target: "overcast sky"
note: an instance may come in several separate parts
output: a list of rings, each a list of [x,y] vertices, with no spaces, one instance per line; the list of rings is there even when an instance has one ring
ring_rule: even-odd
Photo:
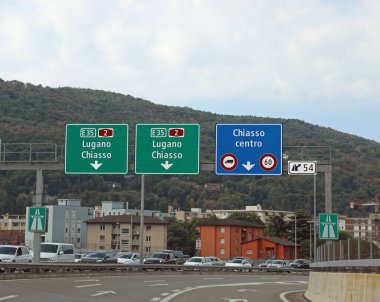
[[[371,139],[380,142],[380,0],[232,0],[228,1],[174,0],[170,1],[150,0],[87,0],[0,0],[0,78],[53,87],[67,86],[112,91],[146,99],[158,104],[185,106],[214,113],[270,117],[293,118]]]

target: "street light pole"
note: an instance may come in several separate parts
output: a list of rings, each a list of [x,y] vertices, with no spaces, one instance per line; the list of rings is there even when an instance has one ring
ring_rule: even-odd
[[[315,262],[316,258],[316,173],[314,176],[314,211],[313,215],[314,215],[313,219],[314,223],[314,240],[313,245],[314,249],[314,257],[313,259]]]
[[[294,259],[295,261],[297,258],[297,226],[296,211],[295,214],[294,218],[295,224],[295,241],[294,245],[295,243]]]
[[[314,221],[307,221],[307,222],[309,225],[309,258],[311,262],[313,258],[312,255],[312,237],[311,226],[313,222]]]

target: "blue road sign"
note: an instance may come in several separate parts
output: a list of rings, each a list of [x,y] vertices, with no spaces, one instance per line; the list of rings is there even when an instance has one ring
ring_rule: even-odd
[[[282,124],[216,124],[216,174],[221,175],[282,175]]]

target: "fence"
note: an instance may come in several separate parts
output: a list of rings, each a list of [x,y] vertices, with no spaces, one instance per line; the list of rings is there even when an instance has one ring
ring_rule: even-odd
[[[322,245],[317,248],[316,258],[316,262],[330,261],[343,260],[350,260],[373,259],[380,259],[380,249],[378,245],[380,243],[357,238],[353,239],[349,238],[347,240],[329,241]]]

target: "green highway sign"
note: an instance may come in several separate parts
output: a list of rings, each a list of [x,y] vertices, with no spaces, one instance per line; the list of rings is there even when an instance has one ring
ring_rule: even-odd
[[[136,131],[135,156],[135,174],[199,174],[199,136],[200,128],[199,124],[136,124]]]
[[[42,207],[31,207],[29,208],[28,219],[28,231],[31,232],[41,232],[41,233],[45,232],[46,226],[46,208]]]
[[[126,174],[128,171],[128,124],[66,124],[66,131],[65,158],[65,174]]]
[[[319,237],[320,239],[331,240],[338,240],[339,238],[339,231],[338,214],[331,214],[326,213],[322,214],[319,214]]]

